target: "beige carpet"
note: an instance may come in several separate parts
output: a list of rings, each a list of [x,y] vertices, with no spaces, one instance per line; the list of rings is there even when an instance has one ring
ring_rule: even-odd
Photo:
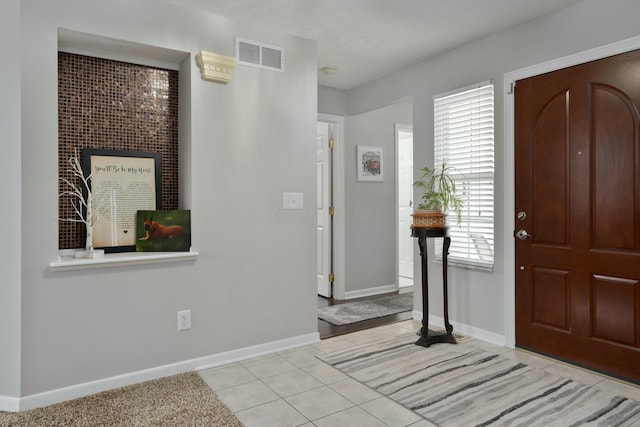
[[[0,412],[0,426],[27,426],[31,427],[48,426],[207,426],[242,427],[241,423],[223,403],[217,399],[214,393],[195,371],[116,389],[46,407],[18,413]]]

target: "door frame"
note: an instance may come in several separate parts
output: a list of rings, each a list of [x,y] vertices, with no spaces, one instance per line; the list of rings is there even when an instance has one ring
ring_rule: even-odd
[[[334,278],[332,297],[336,299],[345,299],[345,191],[344,166],[345,140],[344,125],[345,121],[343,116],[322,113],[318,113],[317,117],[317,121],[322,122],[327,122],[335,125],[336,129],[334,136],[335,144],[332,161],[333,163],[333,204],[335,208],[333,219],[333,268]]]
[[[399,156],[398,157],[399,145],[398,134],[400,130],[409,131],[409,129],[413,135],[413,125],[409,124],[396,122],[394,125],[394,144],[396,164],[395,165],[395,178],[396,182],[395,197],[395,222],[396,226],[395,251],[395,266],[396,288],[398,291],[400,288],[399,255],[400,251],[400,238],[398,229],[399,219],[399,192],[398,190],[399,174],[398,162]],[[415,276],[414,278],[414,287],[415,285]],[[413,169],[413,164],[411,166]]]
[[[332,196],[330,188],[332,181],[332,164],[333,150],[330,144],[332,133],[335,128],[333,124],[318,120],[316,124],[317,132],[317,173],[316,178],[317,204],[316,208],[317,230],[316,236],[318,252],[316,254],[318,266],[317,283],[317,295],[327,298],[331,298],[332,286],[331,280],[332,266],[331,254],[332,232],[332,219],[330,213],[330,206]]]
[[[515,348],[515,239],[512,234],[515,229],[515,191],[514,132],[515,128],[513,87],[517,80],[527,78],[619,54],[640,49],[640,36],[638,36],[609,44],[513,71],[504,74],[504,132],[503,163],[504,177],[503,181],[505,198],[504,213],[504,263],[505,269],[504,280],[505,302],[505,346],[509,348]]]

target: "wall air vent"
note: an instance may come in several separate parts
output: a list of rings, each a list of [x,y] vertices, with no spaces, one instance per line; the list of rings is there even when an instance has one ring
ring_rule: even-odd
[[[236,57],[239,64],[247,65],[262,68],[278,71],[284,71],[284,48],[249,40],[238,38],[236,40]]]
[[[244,63],[250,65],[254,65],[261,66],[261,46],[247,42],[238,40],[237,45],[237,59],[239,63]]]

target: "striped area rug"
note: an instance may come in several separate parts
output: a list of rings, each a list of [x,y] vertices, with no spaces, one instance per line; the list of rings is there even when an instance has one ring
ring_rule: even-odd
[[[414,345],[416,334],[410,333],[398,337],[317,356],[322,360],[419,414],[437,426],[579,426],[583,425],[604,426],[628,426],[640,421],[640,403],[629,399],[612,395],[489,352],[475,348],[467,342],[458,345],[438,344],[425,348]]]

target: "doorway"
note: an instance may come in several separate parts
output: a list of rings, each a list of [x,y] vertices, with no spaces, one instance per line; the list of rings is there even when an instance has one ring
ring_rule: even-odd
[[[331,215],[332,209],[332,157],[334,142],[333,137],[334,125],[328,122],[317,122],[317,205],[317,291],[318,295],[328,298],[332,296],[333,273],[332,257],[333,253],[332,226],[333,219]]]
[[[412,125],[395,123],[395,142],[397,163],[396,167],[397,181],[396,197],[398,221],[397,246],[397,260],[398,284],[400,291],[407,291],[413,288],[413,281],[414,267],[413,263],[414,249],[414,243],[409,231],[412,223],[413,201],[413,129]]]
[[[344,118],[341,116],[319,113],[317,124],[317,271],[317,281],[318,295],[329,298],[344,299],[345,287],[345,269],[344,265],[345,255],[345,202],[344,179]],[[333,148],[328,147],[331,140]]]
[[[640,383],[636,362],[640,354],[640,275],[636,266],[640,255],[640,229],[636,220],[640,214],[640,197],[637,193],[640,173],[640,143],[638,139],[640,94],[630,73],[620,71],[640,68],[640,51],[634,51],[520,80],[516,83],[515,102],[515,210],[516,241],[515,246],[515,344]]]

